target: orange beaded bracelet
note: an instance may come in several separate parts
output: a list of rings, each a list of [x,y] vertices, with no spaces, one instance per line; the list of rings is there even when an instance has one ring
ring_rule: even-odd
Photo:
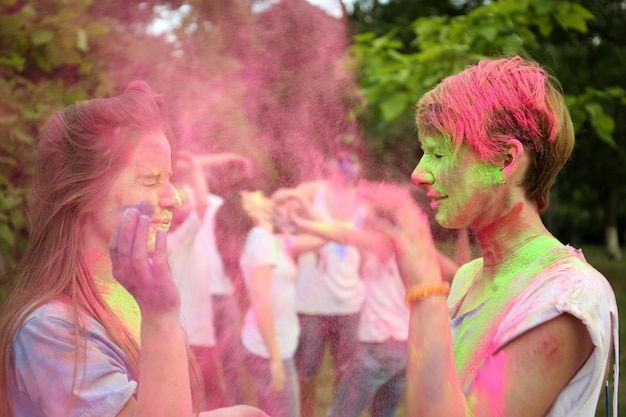
[[[425,298],[432,295],[442,295],[447,296],[450,292],[450,284],[444,281],[443,282],[426,284],[414,287],[407,291],[405,298],[406,304],[412,304]]]

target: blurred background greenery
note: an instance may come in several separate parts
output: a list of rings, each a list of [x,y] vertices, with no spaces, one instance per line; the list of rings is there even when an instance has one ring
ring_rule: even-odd
[[[588,259],[614,283],[620,306],[624,296],[623,279],[626,269],[620,248],[626,228],[626,77],[625,2],[621,0],[337,0],[334,15],[304,0],[241,0],[219,1],[189,0],[0,0],[0,303],[28,239],[28,185],[38,131],[53,112],[79,100],[119,93],[132,79],[143,79],[167,97],[179,147],[205,152],[230,151],[246,154],[260,170],[259,188],[289,186],[318,175],[323,158],[340,142],[351,142],[362,151],[369,179],[406,181],[420,156],[412,111],[419,96],[444,77],[487,55],[518,54],[534,58],[552,70],[561,82],[578,134],[573,158],[556,181],[544,220],[551,231],[566,243],[589,249]],[[238,180],[236,172],[226,172],[231,181],[212,181],[214,190]],[[446,239],[446,231],[436,230],[437,239]]]

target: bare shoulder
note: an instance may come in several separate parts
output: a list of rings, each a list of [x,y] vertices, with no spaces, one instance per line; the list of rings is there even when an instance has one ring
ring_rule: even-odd
[[[528,359],[535,359],[540,362],[544,362],[548,369],[554,368],[554,372],[565,373],[568,368],[571,375],[566,382],[573,376],[589,357],[593,349],[591,338],[585,326],[581,320],[569,314],[563,314],[524,333],[504,347],[504,350],[517,355],[523,355]]]
[[[501,415],[527,417],[544,416],[548,411],[561,391],[565,388],[591,355],[593,348],[591,338],[585,326],[580,320],[569,314],[563,314],[522,334],[510,342],[492,356],[478,375],[472,394],[483,406],[478,406],[475,415]],[[489,387],[493,385],[495,375],[504,388],[499,398],[494,398],[493,393]]]

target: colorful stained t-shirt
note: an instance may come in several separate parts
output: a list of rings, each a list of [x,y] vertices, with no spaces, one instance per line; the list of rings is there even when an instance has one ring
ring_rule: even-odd
[[[79,367],[75,373],[74,325],[71,319],[70,307],[58,301],[53,301],[42,306],[28,316],[15,336],[13,344],[14,383],[10,384],[15,413],[15,417],[115,417],[135,393],[137,384],[131,374],[129,363],[124,353],[107,337],[107,333],[101,325],[90,317],[83,316],[86,326],[86,348],[79,351]],[[72,382],[75,376],[75,385],[73,389]]]
[[[603,276],[586,262],[581,252],[568,246],[551,250],[537,259],[508,283],[505,289],[472,310],[458,315],[464,297],[482,267],[482,258],[476,259],[460,268],[454,279],[448,303],[451,322],[456,367],[465,393],[469,393],[477,375],[488,358],[516,337],[564,313],[570,314],[583,322],[589,333],[595,348],[588,360],[556,399],[547,417],[594,417],[600,393],[605,384],[604,375],[610,352],[612,334],[614,339],[615,357],[619,357],[618,342],[618,315],[615,297],[610,285]],[[617,387],[615,385],[613,409],[617,404]],[[614,362],[614,378],[618,379],[618,366]]]

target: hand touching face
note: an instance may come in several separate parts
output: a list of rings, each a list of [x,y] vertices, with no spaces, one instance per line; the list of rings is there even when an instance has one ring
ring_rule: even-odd
[[[137,302],[144,318],[165,313],[177,313],[180,303],[180,296],[170,273],[167,260],[166,233],[170,226],[174,209],[180,207],[181,203],[180,197],[170,182],[171,167],[169,142],[162,133],[153,133],[140,136],[125,158],[125,165],[111,185],[102,204],[95,210],[90,229],[101,234],[100,239],[106,239],[111,261],[113,275],[118,282],[124,286]]]
[[[136,207],[126,208],[116,223],[111,236],[109,247],[113,275],[118,282],[123,285],[136,301],[141,310],[143,319],[148,319],[172,312],[177,318],[181,300],[178,290],[170,272],[167,260],[166,231],[161,229],[157,230],[154,234],[154,246],[150,247],[149,242],[151,238],[151,218],[154,208],[150,203],[143,202]]]

